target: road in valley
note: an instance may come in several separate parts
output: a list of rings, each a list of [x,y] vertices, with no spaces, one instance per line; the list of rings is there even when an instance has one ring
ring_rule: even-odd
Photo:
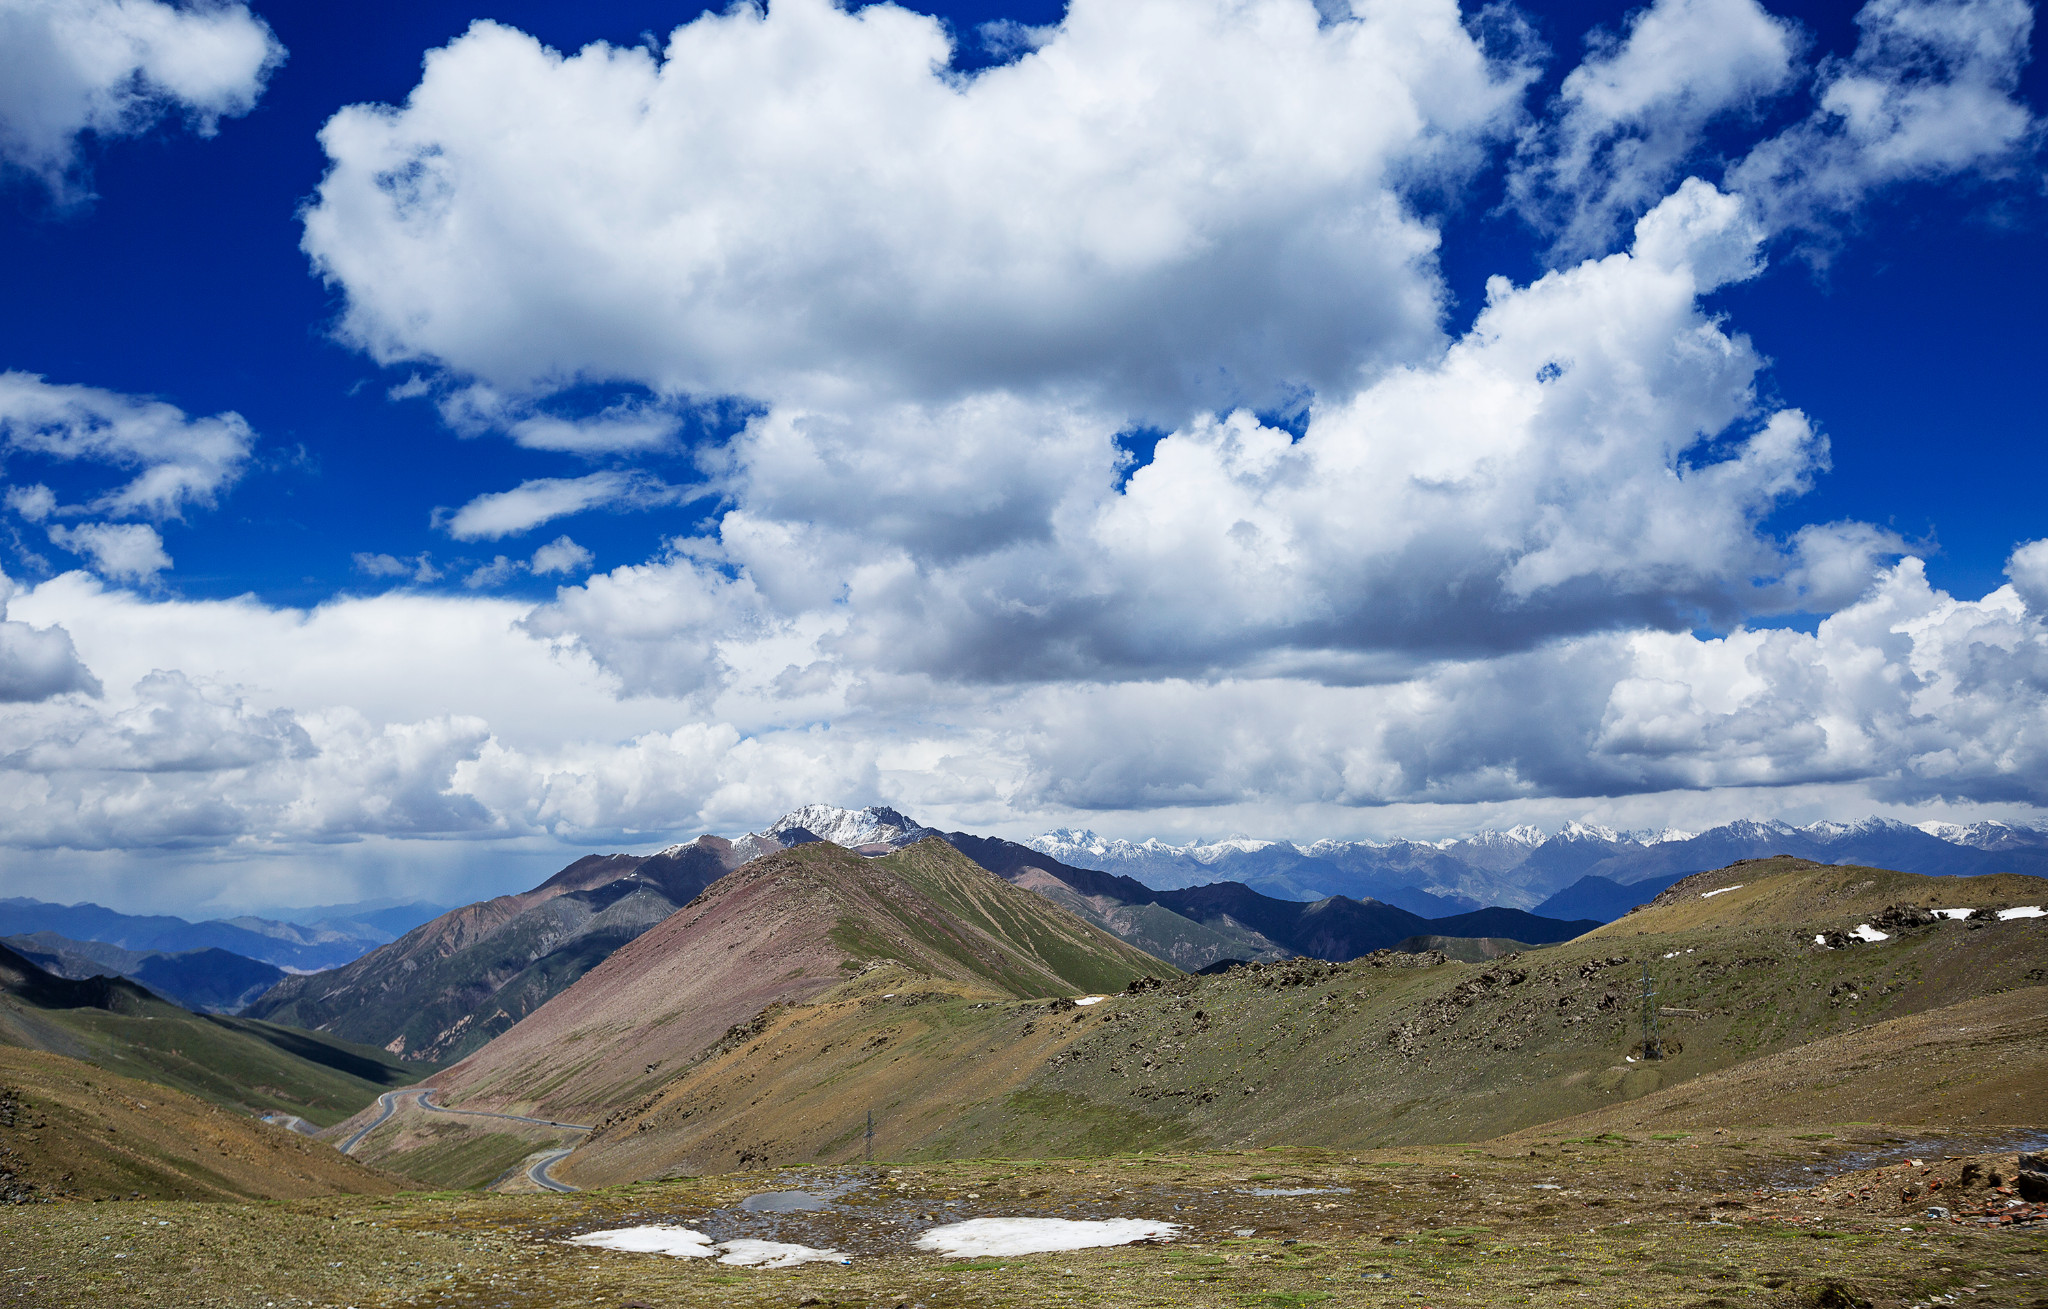
[[[536,1160],[528,1170],[528,1176],[531,1181],[545,1189],[558,1192],[574,1192],[580,1188],[556,1180],[548,1173],[552,1166],[568,1156],[573,1150],[565,1148],[546,1155]]]
[[[448,1108],[432,1103],[433,1088],[418,1088],[402,1091],[385,1093],[379,1096],[380,1111],[377,1117],[345,1141],[339,1148],[343,1154],[351,1153],[358,1144],[393,1115],[401,1101],[409,1098],[422,1111],[440,1114],[497,1119],[582,1133],[593,1130],[590,1126],[570,1124],[528,1116]],[[571,1153],[572,1147],[553,1152],[535,1161],[528,1169],[529,1179],[544,1189],[560,1192],[572,1192],[579,1188],[556,1180],[549,1173],[550,1168]]]
[[[397,1098],[404,1092],[387,1092],[379,1096],[380,1111],[379,1116],[354,1134],[338,1147],[341,1153],[348,1154],[371,1132],[388,1120],[395,1111]]]

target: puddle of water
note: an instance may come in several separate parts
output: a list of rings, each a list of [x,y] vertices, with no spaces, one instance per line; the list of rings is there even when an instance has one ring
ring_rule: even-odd
[[[784,1213],[822,1210],[831,1206],[838,1197],[811,1191],[793,1190],[757,1194],[743,1199],[738,1207],[743,1211],[753,1213]]]
[[[1810,1165],[1786,1166],[1774,1170],[1765,1177],[1765,1184],[1773,1189],[1791,1191],[1808,1189],[1833,1176],[1922,1158],[1932,1165],[1949,1155],[1998,1154],[2048,1149],[2048,1130],[2028,1129],[2013,1133],[1919,1138],[1892,1141],[1839,1155]]]

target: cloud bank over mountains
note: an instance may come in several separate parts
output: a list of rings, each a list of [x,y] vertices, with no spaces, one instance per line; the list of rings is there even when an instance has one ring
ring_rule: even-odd
[[[1979,599],[1942,594],[1890,528],[1799,516],[1842,434],[1775,394],[1765,360],[1713,295],[1846,238],[1881,188],[1940,179],[1993,188],[2036,173],[2041,124],[2016,94],[2033,18],[2023,0],[1871,0],[1852,53],[1815,60],[1799,27],[1748,0],[1659,0],[1595,43],[1546,104],[1531,97],[1542,53],[1511,25],[1473,22],[1448,0],[1382,0],[1347,15],[1305,0],[1085,0],[996,67],[961,73],[940,23],[893,7],[782,0],[696,19],[654,47],[560,51],[488,21],[434,52],[404,103],[342,108],[320,137],[331,167],[304,215],[304,252],[339,298],[341,338],[411,377],[393,395],[433,401],[457,432],[559,454],[565,475],[487,489],[436,519],[448,536],[508,551],[465,580],[482,592],[521,572],[569,579],[540,605],[448,590],[337,597],[303,611],[124,592],[172,567],[149,523],[210,505],[251,456],[248,425],[14,373],[1,379],[0,434],[15,449],[139,470],[89,507],[17,487],[12,512],[93,564],[15,595],[1,637],[0,686],[28,704],[0,718],[0,763],[25,781],[0,813],[0,842],[19,846],[272,848],[395,837],[594,843],[748,826],[809,799],[888,800],[948,825],[1026,833],[1083,811],[1176,830],[1471,830],[1524,805],[1552,819],[1600,810],[1696,824],[1825,804],[2019,812],[2048,804],[2048,542],[2016,542],[2007,585]],[[1495,276],[1470,327],[1453,329],[1439,248],[1444,217],[1493,176],[1550,248],[1551,270],[1524,285]],[[656,557],[600,573],[556,520],[595,508],[675,513],[682,526]],[[694,449],[696,484],[669,481],[685,417],[713,409],[740,417]],[[432,583],[428,564],[364,552],[363,575]],[[566,400],[596,385],[630,397],[580,417]]]

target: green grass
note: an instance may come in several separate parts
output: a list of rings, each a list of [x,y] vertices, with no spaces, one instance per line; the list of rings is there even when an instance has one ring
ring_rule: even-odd
[[[168,1004],[148,1000],[129,1013],[86,1008],[32,1011],[41,1022],[60,1030],[78,1043],[77,1056],[121,1075],[168,1086],[209,1101],[253,1114],[290,1113],[322,1127],[339,1123],[375,1100],[382,1091],[415,1083],[433,1069],[431,1065],[407,1064],[382,1051],[316,1033],[245,1019],[195,1015]]]
[[[386,1153],[366,1152],[365,1159],[375,1165],[441,1189],[470,1189],[490,1184],[547,1143],[516,1135],[481,1132],[469,1129],[403,1152]]]

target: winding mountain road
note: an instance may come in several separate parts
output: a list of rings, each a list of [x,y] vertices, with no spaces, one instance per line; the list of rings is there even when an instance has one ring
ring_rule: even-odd
[[[573,1151],[569,1148],[565,1148],[536,1159],[527,1171],[529,1179],[543,1188],[551,1191],[567,1193],[581,1189],[554,1179],[548,1171]]]
[[[404,1092],[387,1092],[379,1096],[380,1114],[367,1125],[355,1133],[338,1147],[340,1153],[349,1154],[371,1132],[388,1120],[395,1111],[397,1098]]]
[[[378,1116],[339,1146],[340,1152],[350,1154],[362,1140],[392,1117],[401,1101],[408,1098],[422,1111],[440,1114],[497,1119],[582,1133],[593,1131],[591,1127],[520,1115],[449,1108],[432,1103],[434,1087],[382,1093],[379,1098],[380,1111]],[[570,1153],[572,1147],[557,1151],[535,1161],[528,1171],[529,1178],[544,1189],[561,1192],[570,1192],[579,1189],[550,1177],[549,1169]]]

